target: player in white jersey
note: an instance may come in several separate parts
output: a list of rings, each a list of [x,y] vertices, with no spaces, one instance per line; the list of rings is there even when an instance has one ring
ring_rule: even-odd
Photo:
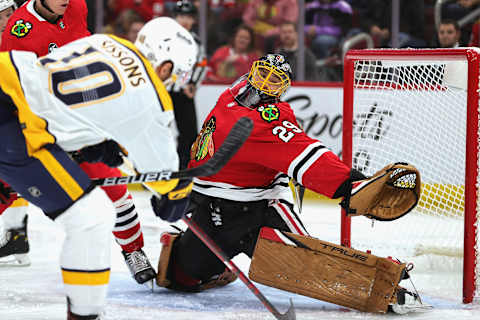
[[[61,224],[67,234],[62,250],[60,262],[68,303],[68,319],[98,319],[104,306],[109,276],[110,254],[110,234],[114,212],[110,201],[99,188],[94,188],[92,182],[72,159],[70,153],[92,162],[100,161],[114,165],[121,163],[121,150],[125,150],[138,172],[178,170],[178,158],[169,125],[173,118],[171,101],[162,82],[173,76],[182,77],[184,72],[191,69],[197,53],[193,39],[187,31],[170,18],[157,18],[147,23],[139,33],[136,44],[112,36],[96,35],[75,41],[58,49],[51,54],[37,59],[34,53],[15,51],[0,53],[0,137],[0,178],[30,202],[41,208],[47,216]],[[161,194],[178,191],[177,180],[151,183],[151,187]]]

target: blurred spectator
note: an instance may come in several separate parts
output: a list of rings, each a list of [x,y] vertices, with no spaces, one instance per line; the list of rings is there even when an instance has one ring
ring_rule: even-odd
[[[328,57],[331,49],[337,46],[342,38],[352,26],[352,8],[345,0],[316,0],[306,5],[306,20],[305,31],[306,35],[311,41],[311,47],[317,58],[322,59]]]
[[[458,21],[468,14],[472,11],[480,7],[480,0],[458,0],[452,3],[447,3],[442,6],[442,20],[449,19],[453,20]],[[476,24],[469,23],[461,28],[461,34],[459,42],[462,46],[463,45],[467,44],[471,38],[473,30],[479,27],[474,25]]]
[[[149,21],[153,18],[165,15],[165,4],[166,0],[108,0],[108,5],[113,15],[114,20],[124,11],[129,9],[137,12],[145,21]]]
[[[480,0],[457,0],[457,1],[445,3],[442,7],[442,19],[450,19],[459,20],[466,15],[479,6]]]
[[[437,33],[438,47],[443,48],[454,48],[459,47],[459,41],[461,33],[458,23],[454,20],[447,19],[441,22],[438,29]]]
[[[212,56],[216,49],[229,43],[233,34],[235,33],[237,28],[243,23],[242,16],[248,3],[248,0],[210,0],[209,3],[208,20],[207,45],[207,52],[208,56]]]
[[[253,62],[258,59],[258,56],[254,49],[254,34],[252,29],[245,25],[239,25],[230,44],[221,47],[217,49],[210,60],[209,65],[210,69],[207,76],[208,80],[215,82],[230,83],[246,73],[248,73]]]
[[[257,46],[261,51],[272,52],[279,33],[279,25],[284,22],[297,22],[299,11],[297,2],[294,0],[250,0],[243,15],[243,19],[244,23],[252,28],[256,36],[255,40]]]
[[[113,23],[113,25],[107,25],[102,32],[107,33],[112,33],[122,38],[129,39],[128,33],[129,33],[133,24],[137,24],[145,22],[138,12],[130,9],[126,9],[119,14],[117,18]]]
[[[297,66],[296,67],[298,52],[298,34],[296,28],[296,24],[289,22],[285,22],[280,25],[279,32],[280,30],[279,36],[280,42],[279,47],[276,52],[284,55],[289,62],[293,73],[292,80],[296,80]],[[311,50],[307,47],[305,47],[304,59],[305,61],[305,80],[310,81],[317,81],[318,79],[316,68],[316,60],[315,56]]]
[[[480,47],[480,20],[478,20],[473,24],[470,39],[468,45],[469,46],[476,47]]]
[[[139,18],[140,19],[136,19],[132,20],[130,25],[128,29],[127,30],[125,38],[131,42],[134,43],[137,37],[137,35],[141,28],[145,25],[145,21],[143,19]]]
[[[419,48],[427,46],[424,38],[424,0],[400,1],[400,20],[399,47],[412,47]],[[363,5],[366,5],[364,16],[361,18],[361,22],[363,30],[371,35],[374,40],[377,47],[391,47],[391,24],[392,10],[391,1],[379,0],[370,0]]]

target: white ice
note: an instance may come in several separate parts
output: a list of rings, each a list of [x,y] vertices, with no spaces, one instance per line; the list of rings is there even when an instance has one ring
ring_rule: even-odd
[[[240,280],[226,287],[195,294],[183,294],[156,287],[153,292],[147,288],[139,285],[132,279],[120,253],[119,247],[112,240],[112,270],[106,312],[106,319],[116,320],[185,319],[191,320],[234,319],[275,319]],[[31,207],[29,211],[29,237],[31,246],[30,257],[32,264],[28,267],[8,267],[0,268],[0,320],[35,320],[44,319],[53,320],[66,318],[66,306],[60,271],[58,266],[59,254],[64,235],[59,226],[48,219],[37,209]],[[291,297],[295,306],[298,320],[351,319],[443,319],[447,320],[480,319],[480,304],[463,305],[461,301],[461,277],[459,272],[447,271],[442,272],[420,267],[418,272],[413,271],[413,279],[425,302],[433,305],[434,309],[427,313],[420,313],[401,316],[397,315],[375,315],[362,313],[327,303],[256,284],[261,291],[280,312],[286,312]],[[306,202],[301,216],[311,235],[324,240],[338,243],[340,222],[338,206],[330,203]],[[159,238],[163,231],[172,230],[170,226],[156,218],[149,207],[149,192],[136,191],[134,197],[144,232],[146,252],[155,268],[158,261],[160,250]],[[246,256],[238,256],[234,260],[244,273],[248,274],[249,260]],[[375,242],[370,249],[375,252]]]

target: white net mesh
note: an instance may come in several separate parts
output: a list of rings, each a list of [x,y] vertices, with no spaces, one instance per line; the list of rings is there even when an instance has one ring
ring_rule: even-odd
[[[415,256],[428,255],[458,257],[463,256],[464,203],[466,144],[467,95],[466,87],[467,79],[467,61],[419,61],[357,60],[354,66],[353,147],[352,146],[353,166],[369,176],[391,162],[407,162],[414,165],[420,170],[422,179],[422,196],[416,209],[405,217],[392,222],[375,222],[372,228],[366,226],[372,223],[366,218],[352,218],[352,247],[362,250],[371,249],[374,254],[405,259]],[[429,268],[446,269],[444,261],[437,266],[429,259]],[[453,262],[456,268],[462,263]]]

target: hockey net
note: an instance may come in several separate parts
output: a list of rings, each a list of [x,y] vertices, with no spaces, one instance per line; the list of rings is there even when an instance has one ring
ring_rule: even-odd
[[[480,280],[479,271],[477,221],[479,206],[477,190],[479,183],[478,161],[479,119],[478,115],[479,50],[474,48],[457,49],[409,49],[353,50],[348,53],[345,59],[343,158],[346,163],[370,176],[390,162],[407,162],[416,166],[420,171],[422,179],[422,194],[417,208],[406,216],[393,222],[372,222],[362,217],[342,218],[342,244],[361,250],[371,249],[373,253],[409,259],[414,258],[427,264],[431,271],[450,272],[449,267],[459,269],[464,302],[468,303],[479,296]]]

